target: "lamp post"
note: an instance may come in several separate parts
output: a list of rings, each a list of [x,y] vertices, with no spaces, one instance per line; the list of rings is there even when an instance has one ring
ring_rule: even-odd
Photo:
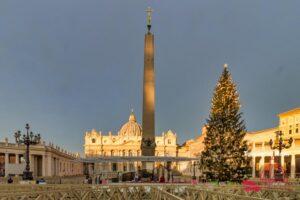
[[[26,127],[26,134],[21,135],[21,131],[18,131],[14,133],[15,139],[17,144],[24,144],[26,147],[26,152],[25,156],[26,166],[24,171],[23,172],[23,180],[32,180],[33,178],[31,170],[30,172],[30,168],[29,149],[30,145],[34,145],[40,143],[41,138],[40,134],[33,134],[33,132],[29,132],[30,127],[29,124],[26,124],[25,129]],[[22,140],[21,138],[22,135]]]
[[[274,150],[277,149],[279,150],[279,160],[278,164],[279,162],[278,171],[277,177],[275,174],[275,179],[281,181],[283,181],[283,170],[281,164],[282,166],[281,159],[281,153],[283,149],[287,149],[291,147],[293,140],[292,136],[288,141],[289,142],[285,143],[284,142],[282,137],[283,135],[282,131],[276,131],[276,137],[275,144],[273,144],[273,140],[271,138],[269,142],[270,148]],[[276,144],[277,143],[279,144]]]

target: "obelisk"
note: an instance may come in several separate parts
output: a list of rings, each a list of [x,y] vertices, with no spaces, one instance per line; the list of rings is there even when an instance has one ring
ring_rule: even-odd
[[[146,11],[147,13],[147,33],[145,34],[144,55],[144,68],[143,91],[143,104],[142,127],[142,145],[141,143],[142,156],[155,156],[155,82],[154,59],[154,36],[151,32],[151,16],[152,10],[149,6]],[[152,162],[142,162],[142,168],[148,171],[152,170],[154,163]]]

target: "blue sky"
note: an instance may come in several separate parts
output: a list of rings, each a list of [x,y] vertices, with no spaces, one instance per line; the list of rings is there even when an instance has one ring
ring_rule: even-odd
[[[171,129],[176,132],[179,138],[179,143],[199,135],[202,126],[208,116],[212,93],[222,69],[223,63],[228,63],[234,80],[237,84],[247,129],[251,131],[276,126],[278,113],[300,106],[299,96],[300,74],[299,40],[300,30],[300,1],[259,0],[239,1],[192,0],[188,1],[172,0],[157,1],[123,0],[62,0],[43,1],[35,0],[20,1],[10,0],[1,0],[0,8],[0,140],[8,136],[11,141],[13,132],[18,129],[24,130],[25,123],[30,123],[35,131],[41,133],[44,139],[72,151],[82,151],[84,131],[93,129],[117,132],[122,124],[127,121],[131,107],[135,111],[138,121],[141,122],[142,100],[143,46],[145,30],[145,10],[149,5],[153,7],[153,31],[155,35],[156,55],[155,61],[156,73],[156,134]]]

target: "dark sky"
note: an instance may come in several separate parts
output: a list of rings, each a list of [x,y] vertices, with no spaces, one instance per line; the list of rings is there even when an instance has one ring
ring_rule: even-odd
[[[143,48],[145,30],[145,10],[149,5],[153,7],[153,31],[155,35],[156,55],[155,61],[156,73],[156,134],[171,129],[176,132],[179,138],[179,143],[199,135],[202,126],[208,116],[213,90],[222,71],[223,63],[227,63],[237,85],[248,131],[273,127],[277,125],[277,114],[300,105],[300,58],[299,54],[300,50],[300,1],[264,0],[239,1],[193,0],[186,1],[176,0],[143,1],[139,0],[55,0],[48,1],[32,0],[21,1],[9,0],[0,0],[0,140],[9,137],[11,141],[13,132],[18,129],[24,129],[25,122],[29,122],[35,131],[40,132],[45,139],[72,151],[82,151],[84,132],[93,128],[106,132],[110,130],[117,132],[122,124],[127,122],[131,107],[135,111],[138,121],[141,122],[142,99]]]

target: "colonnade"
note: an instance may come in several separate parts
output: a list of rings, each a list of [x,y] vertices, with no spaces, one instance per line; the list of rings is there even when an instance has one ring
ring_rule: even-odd
[[[41,176],[45,177],[46,176],[54,176],[71,175],[75,175],[82,174],[82,170],[81,163],[75,163],[71,160],[62,158],[48,154],[30,154],[29,158],[30,160],[30,169],[33,173],[33,175],[37,177]],[[23,173],[26,164],[24,158],[24,154],[20,153],[0,153],[0,176],[8,176],[9,174],[16,175],[20,175]]]
[[[300,154],[299,155],[295,154],[290,154],[292,155],[273,156],[267,155],[262,155],[252,156],[252,177],[257,178],[274,178],[274,174],[276,169],[279,165],[280,164],[284,171],[285,177],[290,178],[296,178],[297,174],[299,177],[300,173]],[[296,163],[296,158],[298,158],[299,156],[299,161],[297,162]]]

